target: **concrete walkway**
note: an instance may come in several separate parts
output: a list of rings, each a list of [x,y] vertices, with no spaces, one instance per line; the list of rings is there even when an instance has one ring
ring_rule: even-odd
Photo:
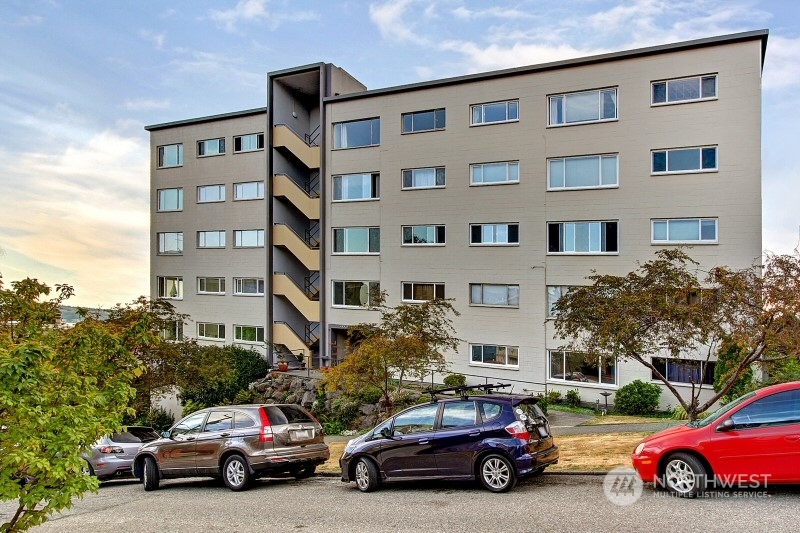
[[[593,416],[553,410],[549,410],[548,417],[554,436],[563,435],[590,434],[632,432],[654,432],[674,426],[687,423],[682,421],[664,419],[663,421],[648,423],[611,424],[589,425],[580,425],[594,418]]]

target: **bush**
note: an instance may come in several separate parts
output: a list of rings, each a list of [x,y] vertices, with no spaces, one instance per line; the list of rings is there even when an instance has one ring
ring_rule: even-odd
[[[452,387],[463,386],[466,384],[466,376],[456,373],[455,374],[451,374],[447,376],[443,379],[443,384],[448,387]]]
[[[562,398],[562,393],[557,390],[549,390],[546,395],[548,405],[560,403]]]
[[[714,381],[713,386],[715,392],[720,392],[726,382],[738,368],[742,359],[742,350],[734,343],[727,341],[722,344],[718,352],[714,370]],[[725,404],[754,389],[753,382],[753,373],[752,368],[748,367],[734,383],[728,393],[720,398],[720,403]]]
[[[173,415],[162,408],[156,408],[149,411],[143,423],[145,425],[152,427],[158,432],[160,432],[169,429],[175,422]]]
[[[189,399],[182,401],[183,408],[182,411],[182,417],[188,416],[190,414],[205,408],[208,406],[199,402]]]
[[[688,414],[682,406],[678,405],[671,412],[670,417],[675,420],[688,420],[689,418]],[[706,411],[701,413],[697,415],[698,420],[704,418],[711,412]]]
[[[578,390],[574,389],[575,390],[569,390],[566,394],[565,400],[567,405],[571,407],[579,407],[581,402],[580,394],[579,394]]]
[[[658,406],[661,389],[658,385],[644,382],[640,380],[635,380],[619,389],[615,395],[615,400],[614,407],[617,412],[629,415],[650,415],[654,414]]]
[[[335,419],[330,419],[322,422],[323,430],[326,435],[337,435],[341,434],[348,429],[346,424],[344,424],[341,420]]]
[[[330,411],[331,419],[340,421],[345,427],[349,426],[356,419],[361,404],[357,401],[346,397],[336,399],[332,402]]]
[[[538,393],[537,397],[537,401],[536,405],[540,407],[546,416],[548,412],[548,401],[546,396]]]
[[[371,386],[367,386],[359,392],[358,397],[363,403],[368,404],[377,404],[383,397],[383,392],[379,388]]]

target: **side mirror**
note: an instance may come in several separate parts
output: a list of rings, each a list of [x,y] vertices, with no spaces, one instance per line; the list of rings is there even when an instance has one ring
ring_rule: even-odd
[[[385,438],[390,439],[393,437],[392,431],[387,427],[381,428],[380,435]]]
[[[732,430],[736,428],[735,424],[732,419],[728,418],[721,423],[717,426],[716,431],[721,432],[731,431]]]
[[[168,431],[164,431],[159,435],[163,438],[167,439],[171,439],[171,432],[167,430]]]

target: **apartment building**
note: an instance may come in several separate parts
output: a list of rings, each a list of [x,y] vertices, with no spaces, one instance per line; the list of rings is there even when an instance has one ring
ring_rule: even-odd
[[[576,389],[590,402],[634,379],[651,380],[650,371],[636,363],[604,359],[588,363],[582,355],[562,352],[552,324],[551,305],[569,287],[584,284],[592,271],[625,275],[663,246],[691,245],[690,254],[704,266],[748,267],[761,256],[761,74],[767,37],[764,30],[369,91],[345,71],[326,63],[269,73],[267,108],[151,126],[152,296],[172,299],[178,309],[192,316],[182,334],[211,342],[244,343],[263,350],[270,343],[296,355],[312,366],[335,364],[344,356],[348,325],[377,319],[369,298],[378,289],[386,293],[390,305],[442,297],[453,299],[460,314],[454,321],[461,343],[457,353],[446,354],[452,371],[470,376],[470,380],[498,379],[515,384],[515,390]],[[702,378],[679,359],[664,357],[656,360],[675,384]]]

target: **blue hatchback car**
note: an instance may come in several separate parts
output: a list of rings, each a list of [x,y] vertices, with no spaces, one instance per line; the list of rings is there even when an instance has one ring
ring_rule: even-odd
[[[466,391],[472,388],[482,388],[490,392],[497,385],[442,389],[461,393],[459,398],[438,399],[409,408],[386,420],[367,433],[348,442],[340,462],[343,482],[355,481],[358,488],[365,493],[375,490],[384,482],[437,479],[442,480],[479,480],[491,492],[505,492],[514,487],[519,477],[542,472],[547,466],[558,462],[558,449],[553,440],[548,421],[540,408],[536,405],[537,399],[529,396],[489,394],[478,396],[467,396]]]

